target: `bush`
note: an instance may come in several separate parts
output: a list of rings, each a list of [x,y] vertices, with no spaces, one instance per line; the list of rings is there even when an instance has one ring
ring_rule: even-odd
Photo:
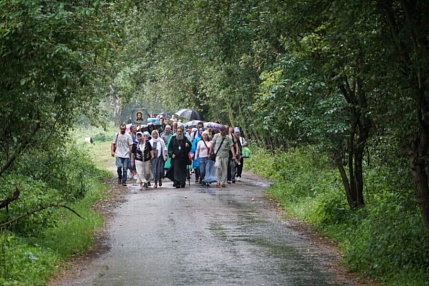
[[[111,136],[109,136],[104,132],[99,132],[101,133],[97,133],[93,138],[95,142],[106,142],[111,140]]]
[[[4,225],[0,234],[0,285],[45,285],[48,279],[54,272],[60,260],[87,249],[92,242],[94,228],[102,226],[102,219],[99,215],[95,215],[91,207],[95,200],[100,199],[104,186],[99,183],[100,179],[111,177],[111,172],[96,170],[88,149],[72,143],[67,147],[56,147],[52,150],[38,151],[21,156],[10,171],[2,176],[2,188],[0,192],[0,198],[10,197],[16,190],[20,191],[19,199],[10,203],[8,212],[0,212],[0,225],[17,218],[20,218],[14,222]],[[81,219],[68,210],[60,207],[48,207],[48,205],[64,204],[75,210],[86,219]]]

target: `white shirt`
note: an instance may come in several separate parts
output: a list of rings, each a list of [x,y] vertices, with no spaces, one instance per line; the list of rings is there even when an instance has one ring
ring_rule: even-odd
[[[157,138],[159,139],[155,139],[153,138],[149,141],[153,149],[154,147],[154,143],[157,142],[156,146],[157,152],[157,157],[161,157],[159,156],[167,154],[166,146],[164,140]]]
[[[116,151],[115,153],[117,157],[124,158],[129,158],[130,156],[130,146],[132,146],[133,142],[131,135],[129,133],[121,134],[120,132],[114,135],[112,143],[117,145],[116,146]]]

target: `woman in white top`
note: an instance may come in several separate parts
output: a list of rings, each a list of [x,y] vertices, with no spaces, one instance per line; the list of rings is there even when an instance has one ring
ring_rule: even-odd
[[[205,181],[207,167],[209,159],[208,154],[209,156],[209,151],[212,145],[211,141],[210,143],[209,135],[208,131],[204,131],[202,134],[202,139],[198,142],[196,150],[194,157],[195,159],[199,158],[199,162],[200,176],[201,181],[208,185],[208,183],[206,179]]]
[[[155,157],[152,163],[151,167],[153,176],[154,176],[154,188],[156,188],[159,186],[157,185],[162,186],[162,180],[164,177],[164,164],[167,159],[167,153],[166,146],[164,140],[163,140],[159,138],[159,134],[157,130],[153,130],[151,134],[152,135],[152,139],[150,141]]]

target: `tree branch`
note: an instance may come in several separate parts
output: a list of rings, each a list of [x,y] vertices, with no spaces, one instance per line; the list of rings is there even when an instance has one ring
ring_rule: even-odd
[[[31,211],[26,212],[26,213],[15,218],[11,220],[4,223],[0,224],[0,228],[9,225],[18,220],[27,216],[35,213],[48,208],[51,207],[62,207],[67,209],[72,212],[79,217],[83,219],[86,219],[80,215],[75,211],[69,207],[65,205],[59,204],[48,204],[50,205],[43,206],[38,208]]]

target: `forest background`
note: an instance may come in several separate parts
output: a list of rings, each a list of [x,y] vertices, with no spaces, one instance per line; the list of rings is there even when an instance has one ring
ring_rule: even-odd
[[[95,168],[88,150],[77,143],[74,130],[87,126],[99,126],[109,132],[109,122],[121,122],[123,107],[130,103],[145,106],[149,110],[177,111],[180,107],[197,109],[208,120],[241,127],[253,152],[248,168],[276,181],[269,191],[290,214],[305,220],[322,233],[337,241],[344,254],[343,263],[352,271],[356,271],[389,285],[429,285],[429,160],[429,2],[424,0],[322,1],[263,0],[233,1],[229,0],[83,1],[2,0],[0,4],[0,149],[0,229],[0,282],[4,285],[43,285],[62,260],[82,251],[91,244],[91,230],[100,224],[98,216],[86,221],[88,231],[73,230],[67,224],[61,236],[56,233],[72,214],[66,207],[90,212],[90,204],[102,196],[99,180],[110,175]],[[51,238],[74,237],[86,234],[80,247],[62,245]],[[99,141],[110,141],[111,136],[103,131],[97,137]]]

